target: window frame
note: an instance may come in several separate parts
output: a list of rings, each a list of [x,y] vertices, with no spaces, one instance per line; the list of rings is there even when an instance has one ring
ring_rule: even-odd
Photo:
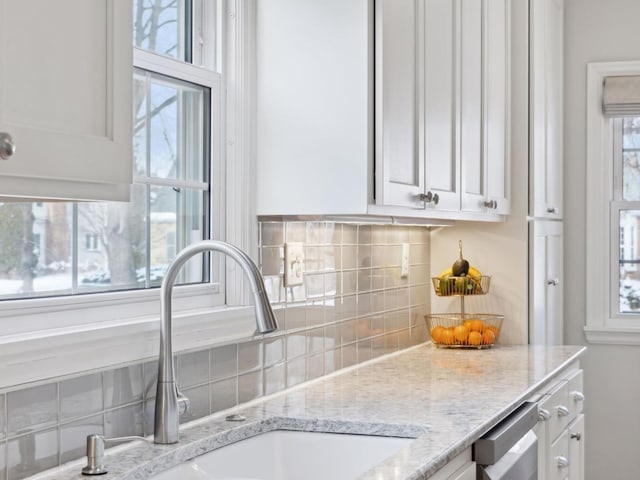
[[[2,301],[0,315],[3,331],[0,337],[0,388],[98,369],[157,357],[159,337],[159,288],[143,290],[110,292],[72,296]],[[243,249],[253,258],[257,258],[257,231],[255,217],[255,23],[256,0],[220,0],[216,2],[196,2],[194,10],[203,13],[202,20],[193,30],[206,42],[208,33],[201,26],[216,20],[220,33],[213,49],[194,52],[204,64],[225,74],[214,74],[211,114],[212,142],[210,155],[214,159],[209,170],[211,178],[210,233],[213,238],[223,239]],[[217,280],[207,284],[178,286],[174,291],[174,345],[176,352],[253,336],[255,331],[253,312],[242,270],[218,255],[212,255],[212,279]],[[134,47],[134,66],[160,72],[170,64],[205,82],[211,82],[211,71],[139,50]]]
[[[586,167],[586,259],[587,257],[585,286],[588,293],[586,297],[586,322],[584,330],[587,341],[594,344],[640,345],[640,315],[628,314],[618,314],[616,297],[619,293],[619,222],[615,220],[620,210],[633,206],[634,202],[621,201],[615,196],[616,190],[615,179],[620,174],[615,167],[615,154],[614,122],[603,115],[602,108],[602,100],[604,79],[608,76],[640,75],[640,61],[608,62],[588,63],[587,68]]]

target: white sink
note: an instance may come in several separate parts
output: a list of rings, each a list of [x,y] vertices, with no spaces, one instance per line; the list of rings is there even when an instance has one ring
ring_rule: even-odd
[[[153,477],[152,480],[203,480],[207,479],[224,480],[352,480],[398,451],[414,439],[363,435],[341,434],[276,430],[254,436],[207,453],[190,461],[172,468]]]

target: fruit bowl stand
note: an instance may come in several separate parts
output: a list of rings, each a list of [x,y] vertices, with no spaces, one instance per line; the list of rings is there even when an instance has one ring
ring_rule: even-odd
[[[460,313],[434,314],[425,315],[425,321],[433,343],[440,348],[462,348],[483,349],[490,348],[497,342],[504,317],[500,315],[490,314],[471,314],[465,312],[465,297],[472,295],[485,295],[489,290],[491,277],[482,275],[483,276],[463,276],[433,277],[432,280],[436,295],[440,297],[457,296],[460,300]]]

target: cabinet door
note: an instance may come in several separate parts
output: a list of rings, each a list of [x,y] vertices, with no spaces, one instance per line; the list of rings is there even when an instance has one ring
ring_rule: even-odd
[[[438,197],[438,205],[426,205],[441,210],[459,211],[460,207],[460,172],[459,163],[456,153],[456,78],[456,34],[459,23],[456,2],[449,0],[425,0],[424,5],[424,32],[423,51],[420,57],[424,62],[420,69],[424,76],[423,86],[420,90],[424,107],[424,112],[420,119],[426,178],[426,192]]]
[[[459,142],[462,176],[462,210],[470,212],[486,212],[508,214],[510,210],[509,196],[509,121],[510,89],[509,66],[510,21],[509,0],[487,0],[480,2],[469,0],[461,0],[460,39],[460,65],[459,69],[460,85],[460,137]]]
[[[401,0],[377,0],[375,13],[376,25],[376,204],[423,208],[424,204],[419,195],[425,193],[424,176],[424,162],[419,146],[418,121],[420,113],[420,84],[418,59],[419,39],[421,35],[423,10],[422,2]]]
[[[563,229],[562,222],[552,221],[536,221],[529,224],[530,234],[530,277],[529,281],[530,295],[530,310],[529,335],[531,344],[541,344],[554,345],[563,343],[563,304],[562,299],[563,281]]]
[[[490,210],[500,214],[508,214],[510,210],[509,196],[510,174],[510,134],[509,130],[510,94],[510,17],[510,0],[485,0],[484,31],[484,61],[484,150],[486,185],[485,206]]]
[[[256,210],[258,215],[285,215],[364,214],[373,198],[372,166],[373,162],[373,49],[372,34],[373,8],[370,0],[354,0],[347,2],[340,0],[261,0],[256,3],[256,79],[257,195]]]
[[[584,444],[585,440],[584,415],[580,414],[576,418],[568,427],[569,437],[569,480],[584,480],[585,447]]]
[[[530,150],[530,215],[543,218],[562,218],[562,194],[563,146],[562,137],[563,131],[562,112],[563,94],[563,0],[541,0],[530,3]]]
[[[130,3],[111,0],[62,0],[54,2],[43,0],[0,0],[0,131],[10,134],[16,146],[14,155],[0,163],[0,195],[14,197],[100,199],[127,200],[132,176],[132,9]]]

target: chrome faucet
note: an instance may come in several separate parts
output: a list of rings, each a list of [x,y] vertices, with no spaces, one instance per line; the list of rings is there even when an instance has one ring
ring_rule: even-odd
[[[258,268],[248,255],[237,247],[221,241],[211,240],[206,240],[190,245],[179,252],[168,268],[161,286],[161,324],[159,361],[154,426],[154,442],[160,444],[170,444],[177,443],[179,439],[179,416],[188,409],[188,399],[181,394],[177,387],[174,370],[171,327],[172,323],[171,306],[173,285],[182,266],[194,255],[207,251],[220,252],[234,259],[241,267],[248,278],[253,295],[257,328],[258,333],[268,333],[277,329],[277,323],[266,294],[262,277]]]

